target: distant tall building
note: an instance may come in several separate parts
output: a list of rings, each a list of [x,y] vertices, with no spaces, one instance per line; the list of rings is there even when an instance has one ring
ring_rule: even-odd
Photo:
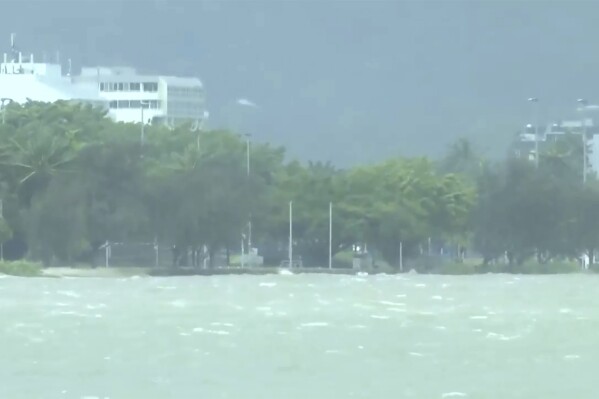
[[[208,116],[205,101],[205,94],[202,82],[197,78],[138,74],[134,68],[126,67],[84,67],[79,75],[72,75],[70,59],[66,72],[58,62],[35,62],[33,54],[25,55],[16,49],[13,33],[11,37],[11,53],[4,53],[0,69],[0,98],[9,99],[18,103],[24,103],[28,101],[52,102],[62,100],[90,103],[107,108],[109,116],[116,121],[154,123],[161,123],[173,126],[183,122],[190,122],[198,124],[205,122]]]

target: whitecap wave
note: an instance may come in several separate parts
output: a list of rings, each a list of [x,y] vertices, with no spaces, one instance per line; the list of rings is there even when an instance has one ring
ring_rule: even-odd
[[[75,292],[71,291],[67,291],[61,290],[56,292],[58,293],[57,294],[69,297],[76,298],[80,298],[80,295]]]
[[[503,341],[509,341],[520,338],[522,336],[518,335],[508,336],[506,335],[492,332],[488,332],[490,333],[487,333],[486,338],[498,340]]]
[[[175,300],[168,303],[173,307],[182,308],[187,306],[187,302],[183,300]]]
[[[300,324],[300,328],[304,328],[321,327],[325,327],[329,326],[329,323],[327,322],[308,322]]]
[[[402,307],[407,305],[404,303],[399,302],[395,302],[383,300],[384,301],[381,301],[377,302],[384,305],[393,306],[397,306]]]
[[[460,397],[465,397],[469,396],[465,393],[455,391],[457,392],[450,392],[444,393],[440,396],[443,398]]]
[[[226,322],[212,322],[211,325],[214,326],[230,327],[234,327],[234,324]]]

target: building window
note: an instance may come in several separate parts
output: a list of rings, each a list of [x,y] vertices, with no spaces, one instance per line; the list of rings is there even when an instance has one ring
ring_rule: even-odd
[[[124,84],[122,83],[118,83],[118,87],[117,90],[119,91],[123,91],[124,89]]]
[[[141,102],[138,100],[132,100],[128,103],[130,104],[130,108],[141,108]]]
[[[140,83],[129,83],[130,92],[131,91],[140,91]]]
[[[153,109],[157,109],[159,106],[159,102],[156,100],[150,100],[149,103],[149,107]]]
[[[148,92],[155,92],[158,90],[158,86],[157,83],[153,82],[144,82],[143,85],[143,91]]]
[[[117,107],[117,101],[110,101],[109,106],[112,109],[116,109]]]
[[[129,100],[119,100],[118,103],[118,108],[129,108]]]
[[[102,81],[99,85],[100,91],[104,91],[105,90],[105,86],[103,85],[105,85]]]

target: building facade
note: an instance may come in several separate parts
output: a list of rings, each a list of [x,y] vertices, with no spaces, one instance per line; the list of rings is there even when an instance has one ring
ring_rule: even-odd
[[[148,123],[158,123],[174,126],[181,123],[191,123],[198,126],[206,122],[208,115],[203,84],[198,78],[140,74],[132,67],[83,67],[79,75],[72,75],[70,65],[65,72],[59,63],[36,62],[33,55],[24,55],[14,49],[14,36],[11,36],[11,53],[4,53],[0,69],[0,98],[19,103],[30,101],[53,102],[60,100],[90,103],[107,109],[110,117],[117,122]]]
[[[586,146],[587,173],[594,173],[599,175],[599,125],[596,124],[595,110],[589,107],[584,117],[578,119],[561,121],[535,127],[531,124],[526,125],[524,129],[517,134],[517,138],[512,145],[511,154],[516,157],[529,160],[534,162],[536,156],[535,131],[538,132],[538,147],[542,148],[544,144],[555,142],[569,135],[578,137]]]
[[[109,113],[116,121],[127,122],[140,122],[143,118],[144,123],[162,123],[172,126],[189,121],[199,123],[204,122],[208,115],[205,104],[205,96],[202,82],[196,78],[186,78],[157,75],[146,75],[138,74],[135,69],[126,67],[96,67],[94,68],[82,68],[81,74],[71,79],[75,86],[94,87],[97,91],[98,96],[108,104]]]

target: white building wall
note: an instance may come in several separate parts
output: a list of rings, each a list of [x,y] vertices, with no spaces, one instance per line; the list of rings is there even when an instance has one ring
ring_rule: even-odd
[[[146,76],[137,74],[133,68],[125,67],[93,67],[83,68],[81,75],[69,77],[63,75],[59,64],[34,63],[32,58],[23,62],[8,62],[0,64],[0,96],[10,98],[14,101],[23,103],[30,99],[34,101],[49,102],[60,100],[79,100],[107,106],[111,118],[116,121],[140,123],[142,102],[145,104],[144,115],[145,124],[158,117],[171,125],[187,120],[200,121],[207,116],[204,100],[204,93],[201,81],[195,78],[182,78],[166,76]],[[129,82],[141,84],[139,90],[130,90]],[[153,88],[144,91],[144,83],[154,84]]]

